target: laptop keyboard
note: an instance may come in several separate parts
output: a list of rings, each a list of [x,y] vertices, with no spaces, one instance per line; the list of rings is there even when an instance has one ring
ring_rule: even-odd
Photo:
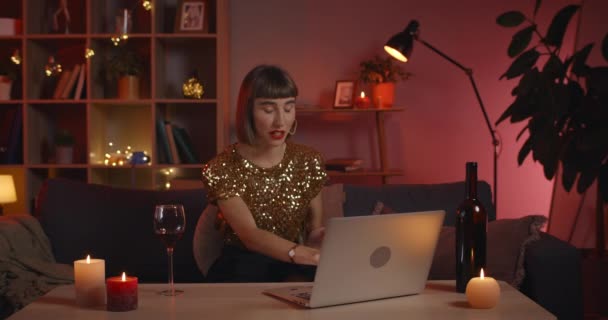
[[[309,292],[303,292],[294,294],[293,295],[299,298],[306,299],[306,300],[310,300],[311,293]]]
[[[292,288],[290,294],[291,296],[307,300],[310,300],[312,289],[311,285],[306,287]]]

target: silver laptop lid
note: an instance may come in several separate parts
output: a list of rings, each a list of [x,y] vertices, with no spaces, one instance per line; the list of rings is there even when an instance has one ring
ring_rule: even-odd
[[[329,222],[321,251],[321,259],[317,269],[310,304],[311,308],[420,293],[424,289],[432,261],[439,234],[446,211],[428,211],[426,212],[400,213],[370,216],[334,218]]]

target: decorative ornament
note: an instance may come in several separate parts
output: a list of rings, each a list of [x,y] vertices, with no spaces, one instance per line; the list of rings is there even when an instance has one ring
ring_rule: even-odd
[[[15,49],[11,57],[11,60],[14,64],[19,65],[21,64],[22,59],[19,52],[19,49]]]
[[[111,40],[114,46],[118,46],[120,44],[121,38],[118,36],[115,36],[111,37]]]
[[[184,97],[189,98],[201,99],[204,93],[204,89],[198,78],[198,73],[195,69],[191,75],[184,83],[182,88]]]
[[[143,7],[146,11],[150,11],[152,8],[152,6],[151,1],[147,0],[143,0],[145,1],[142,1],[142,5]]]
[[[94,50],[90,48],[86,48],[85,51],[85,58],[88,59],[95,55],[95,54]]]
[[[57,63],[53,55],[49,56],[48,61],[44,68],[46,76],[50,77],[59,75],[62,71],[62,67],[61,64]]]
[[[123,151],[119,149],[105,153],[104,165],[114,167],[127,165],[150,164],[151,159],[147,152],[148,151],[134,151],[133,153],[131,146],[127,146],[126,150]],[[109,142],[107,147],[113,148],[115,143]]]

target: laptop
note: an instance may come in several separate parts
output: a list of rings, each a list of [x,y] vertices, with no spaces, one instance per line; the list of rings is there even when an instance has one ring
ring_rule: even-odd
[[[309,308],[314,308],[417,294],[421,292],[425,287],[445,213],[441,211],[433,211],[365,216],[332,218],[328,224],[320,255],[320,260],[312,285],[274,288],[265,290],[265,294]]]

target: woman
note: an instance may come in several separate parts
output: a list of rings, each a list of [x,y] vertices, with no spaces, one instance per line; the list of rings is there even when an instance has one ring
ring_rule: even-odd
[[[298,92],[295,82],[285,71],[275,66],[262,65],[256,67],[247,74],[241,86],[237,103],[236,126],[238,143],[232,145],[203,167],[203,181],[207,189],[209,202],[219,207],[218,219],[224,232],[224,247],[220,256],[211,267],[207,275],[207,280],[213,282],[276,282],[294,278],[312,280],[319,260],[319,250],[310,243],[320,244],[324,232],[321,226],[322,208],[320,191],[327,178],[321,155],[312,149],[286,140],[295,133],[297,127],[295,102]],[[306,231],[309,245],[298,244],[298,238]]]

